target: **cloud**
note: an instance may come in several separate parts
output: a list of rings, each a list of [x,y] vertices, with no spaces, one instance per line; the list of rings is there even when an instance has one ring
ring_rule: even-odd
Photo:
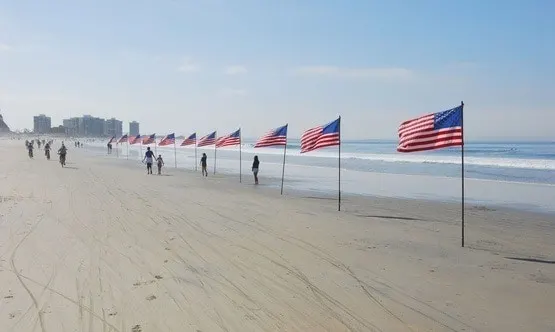
[[[4,52],[11,51],[13,49],[10,45],[3,43],[0,42],[0,52]]]
[[[247,69],[245,66],[239,65],[232,65],[225,68],[225,74],[230,75],[238,75],[247,73]]]
[[[414,71],[404,68],[396,67],[372,68],[374,67],[351,68],[333,66],[301,66],[293,70],[294,74],[302,76],[325,76],[330,77],[353,78],[387,79],[392,79],[396,80],[401,79],[407,79],[414,76]]]
[[[221,94],[225,96],[231,97],[238,96],[245,96],[248,94],[247,90],[243,89],[231,88],[225,88],[221,90]]]
[[[182,64],[178,67],[178,71],[181,72],[187,73],[196,72],[200,71],[200,66],[194,62],[191,58],[185,58]]]

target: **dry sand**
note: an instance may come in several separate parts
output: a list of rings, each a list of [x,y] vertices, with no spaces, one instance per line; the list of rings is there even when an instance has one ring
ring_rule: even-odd
[[[390,199],[347,197],[343,211],[337,213],[335,201],[290,194],[282,197],[272,189],[237,183],[236,179],[217,176],[204,179],[197,174],[167,168],[169,176],[147,176],[138,163],[88,156],[85,151],[70,151],[68,168],[62,169],[56,161],[47,162],[38,151],[35,160],[28,159],[22,142],[0,141],[0,300],[0,331],[205,331],[555,331],[555,263],[554,216],[470,207],[467,215],[469,248],[460,248],[457,205]],[[534,262],[510,258],[537,258]]]

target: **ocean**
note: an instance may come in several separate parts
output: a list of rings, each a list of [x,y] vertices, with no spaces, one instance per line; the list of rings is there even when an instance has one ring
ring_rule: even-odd
[[[406,154],[396,152],[396,141],[380,140],[342,141],[341,158],[342,191],[349,194],[423,199],[454,202],[460,200],[461,157],[460,148],[450,148],[439,150]],[[469,203],[501,206],[546,212],[555,212],[555,142],[476,142],[466,142],[465,151],[465,165],[466,193]],[[290,140],[287,149],[284,188],[312,192],[324,195],[337,194],[338,162],[338,149],[334,147],[319,150],[305,154],[300,154],[300,141]],[[259,156],[261,181],[265,186],[280,187],[284,147],[253,149],[254,141],[245,139],[241,148],[241,171],[245,183],[251,183],[250,165],[255,154]],[[217,150],[217,172],[239,175],[239,147],[228,147]],[[177,167],[193,169],[195,164],[194,147],[178,147],[177,152]],[[157,152],[162,154],[168,167],[174,167],[174,147],[157,147]],[[209,169],[213,172],[214,146],[198,149],[198,159],[202,152],[207,152]],[[140,146],[130,146],[130,159],[140,160]],[[98,153],[105,153],[105,144],[95,146]],[[127,147],[122,146],[119,154],[125,156]]]

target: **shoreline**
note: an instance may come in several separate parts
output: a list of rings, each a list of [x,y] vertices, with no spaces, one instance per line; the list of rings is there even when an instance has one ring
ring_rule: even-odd
[[[397,179],[395,178],[425,179],[430,176],[374,172],[363,172],[342,170],[342,196],[346,198],[350,196],[357,197],[380,198],[393,198],[401,200],[414,200],[426,202],[433,202],[451,204],[460,206],[460,178],[444,176],[433,176],[434,186],[439,187],[442,182],[453,182],[456,188],[452,193],[441,196],[437,194],[430,196],[430,194],[419,195],[417,185],[408,186],[405,191],[395,183],[396,190],[390,190],[384,194],[361,192],[357,190],[348,190],[346,180],[350,174],[356,174],[363,173],[379,182],[381,178]],[[555,207],[547,201],[539,205],[534,205],[529,202],[519,202],[517,191],[513,196],[512,201],[502,202],[489,201],[483,198],[475,200],[471,195],[472,191],[480,191],[479,187],[488,184],[487,190],[492,190],[496,187],[507,186],[511,188],[522,187],[531,187],[538,191],[555,191],[555,185],[542,183],[535,183],[468,178],[464,181],[467,185],[466,194],[466,204],[467,208],[474,206],[484,206],[499,209],[544,214],[550,216],[555,215]],[[337,197],[337,184],[329,186],[330,190],[319,188],[302,188],[303,179],[297,175],[289,177],[286,173],[284,188],[284,193],[293,192],[312,194],[316,193],[324,197]],[[218,163],[219,174],[224,175],[232,179],[239,176],[238,169],[233,168],[238,160],[221,158],[217,161],[225,163],[225,167]],[[261,187],[271,186],[279,191],[281,178],[271,174],[267,175],[260,173],[261,182],[269,185],[261,184]],[[287,167],[304,169],[310,168],[329,172],[330,167],[288,164]],[[109,155],[97,152],[104,151],[94,147],[96,157],[102,157],[107,159],[124,160],[120,155],[119,159],[114,155]],[[250,162],[248,161],[243,164],[243,178],[252,179],[252,173],[244,166]],[[175,170],[173,166],[173,153],[167,161],[166,169]],[[194,174],[192,167],[178,165],[178,169]],[[270,164],[281,169],[281,164],[273,163],[265,163],[265,165]],[[545,196],[538,192],[535,196],[545,200]],[[326,178],[326,183],[333,183],[334,178]],[[209,161],[209,175],[213,175],[211,165]],[[409,190],[413,190],[413,194],[405,195]],[[127,160],[133,162],[139,160],[131,158]],[[310,182],[305,182],[304,186],[310,186]],[[78,151],[86,152],[86,148]]]

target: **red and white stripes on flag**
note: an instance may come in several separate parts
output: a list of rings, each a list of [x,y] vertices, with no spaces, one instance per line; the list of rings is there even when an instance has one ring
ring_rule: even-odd
[[[119,139],[117,143],[120,144],[128,141],[128,135],[126,134],[124,135]]]
[[[305,153],[321,148],[340,145],[340,118],[339,118],[325,125],[312,128],[304,132],[301,138],[301,153]]]
[[[194,145],[196,144],[196,133],[193,133],[181,143],[181,146]]]
[[[220,147],[239,145],[241,144],[241,132],[239,128],[238,130],[228,135],[218,138],[215,143],[217,148],[222,148]]]
[[[213,132],[203,137],[198,141],[197,146],[200,147],[207,146],[215,144],[216,131]]]
[[[400,152],[413,152],[431,150],[454,146],[459,146],[463,145],[463,136],[462,119],[463,105],[441,112],[431,114],[403,122],[399,127],[398,133],[399,137],[399,144],[397,150]]]
[[[255,144],[254,148],[268,147],[273,146],[283,146],[287,144],[287,133],[288,125],[286,125],[276,128],[262,136]]]

